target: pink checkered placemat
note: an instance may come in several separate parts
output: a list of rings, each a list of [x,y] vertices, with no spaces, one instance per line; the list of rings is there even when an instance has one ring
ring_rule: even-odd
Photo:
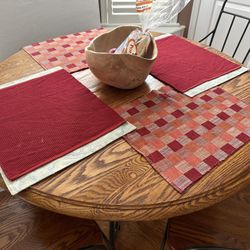
[[[137,130],[125,136],[126,141],[145,157],[156,171],[176,189],[180,192],[184,191],[242,146],[250,140],[250,106],[244,103],[220,88],[210,90],[192,99],[181,94],[166,86],[157,91],[153,91],[146,95],[130,103],[118,107],[116,111],[125,119],[137,127]]]
[[[106,32],[107,30],[103,28],[98,28],[76,33],[58,37],[41,42],[37,43],[24,47],[24,50],[29,54],[45,69],[49,69],[58,66],[60,66],[70,73],[78,71],[82,69],[88,68],[85,55],[85,47],[97,36],[101,34]]]

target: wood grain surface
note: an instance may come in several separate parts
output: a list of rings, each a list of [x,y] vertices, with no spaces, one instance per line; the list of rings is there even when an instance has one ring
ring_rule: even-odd
[[[104,149],[59,173],[52,176],[31,187],[20,194],[22,198],[31,203],[58,213],[98,220],[157,220],[190,213],[212,205],[221,201],[250,184],[250,153],[250,144],[246,145],[223,163],[205,176],[186,192],[181,194],[175,190],[153,170],[146,160],[128,145],[124,140],[120,139]],[[86,69],[81,79],[94,93],[110,106],[114,107],[122,103],[127,102],[145,94],[160,86],[145,84],[134,90],[119,90],[101,83]],[[42,70],[40,66],[22,50],[0,64],[0,83],[10,81]],[[250,104],[250,71],[223,85],[223,88]]]
[[[78,249],[96,244],[102,245],[103,241],[101,232],[97,224],[93,221],[79,219],[57,214],[41,209],[31,205],[17,197],[11,197],[8,192],[0,192],[0,249],[5,250],[9,249],[14,250],[27,250],[31,249],[38,250],[53,250],[73,250]]]
[[[26,249],[61,249],[74,250],[87,245],[102,243],[98,230],[94,222],[84,220],[60,215],[40,209],[28,204],[17,197],[12,197],[6,192],[0,194],[0,249],[6,250],[9,249],[15,250]],[[198,212],[170,219],[169,244],[176,250],[180,250],[196,246],[213,246],[228,247],[236,249],[246,250],[250,249],[250,219],[249,215],[250,203],[250,188],[248,188],[230,198],[216,205]],[[165,221],[152,221],[148,222],[120,222],[121,226],[117,236],[116,248],[120,250],[158,250],[160,244],[165,224]],[[98,224],[107,236],[108,234],[108,223],[99,221]]]

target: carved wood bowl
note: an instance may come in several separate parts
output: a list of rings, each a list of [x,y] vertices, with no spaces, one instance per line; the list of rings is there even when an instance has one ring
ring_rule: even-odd
[[[136,26],[121,26],[116,28],[109,32],[103,34],[95,38],[89,45],[85,50],[86,54],[86,59],[90,69],[93,74],[102,82],[109,85],[122,89],[132,89],[137,87],[143,84],[146,78],[150,72],[153,64],[156,58],[158,53],[156,44],[153,38],[151,42],[146,57],[141,57],[137,56],[128,54],[113,54],[109,53],[110,49],[118,47],[135,28],[140,28]]]

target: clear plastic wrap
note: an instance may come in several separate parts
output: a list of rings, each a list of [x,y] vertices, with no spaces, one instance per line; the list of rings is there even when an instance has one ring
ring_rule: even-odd
[[[141,24],[142,26],[142,31],[145,32],[149,30],[153,30],[167,23],[168,23],[179,14],[182,10],[190,1],[191,0],[156,0],[150,1],[140,0],[136,0],[136,5],[137,11],[139,15]]]
[[[146,53],[152,37],[149,32],[169,22],[181,12],[184,7],[188,4],[190,0],[136,0],[136,10],[139,15],[140,20],[141,24],[141,30],[139,29],[134,30],[123,42],[119,47],[112,51],[112,53],[120,54],[121,53],[126,53],[140,56],[144,57]]]

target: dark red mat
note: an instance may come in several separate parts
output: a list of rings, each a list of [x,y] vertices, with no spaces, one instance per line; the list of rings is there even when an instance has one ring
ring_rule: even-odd
[[[205,49],[191,43],[183,39],[173,35],[156,41],[158,49],[158,56],[154,64],[151,74],[163,82],[170,85],[181,92],[185,92],[205,82],[219,77],[239,68],[240,68],[240,65],[231,62]]]
[[[124,120],[115,112],[101,101],[91,92],[68,73],[64,70],[60,70],[54,73],[13,86],[0,90],[0,165],[8,179],[14,180],[25,174],[98,138],[124,123]]]

